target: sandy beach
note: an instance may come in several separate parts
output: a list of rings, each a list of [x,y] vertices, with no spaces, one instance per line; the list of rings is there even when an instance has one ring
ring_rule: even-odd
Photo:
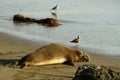
[[[94,64],[108,66],[116,70],[116,71],[120,71],[120,60],[118,59],[113,58],[115,57],[103,55],[91,53],[89,54],[91,57],[91,58],[90,62],[76,62],[76,65],[78,65],[74,67],[72,66],[60,64],[53,65],[37,66],[30,66],[24,69],[20,69],[18,66],[11,64],[17,61],[23,56],[34,51],[40,47],[43,46],[44,43],[41,42],[41,45],[39,45],[31,41],[26,40],[10,35],[4,33],[0,33],[0,80],[71,80],[73,78],[78,67],[85,64]]]
[[[77,68],[85,64],[95,64],[99,66],[106,66],[120,72],[120,36],[120,4],[120,0],[103,0],[105,1],[97,0],[63,0],[23,0],[15,0],[11,1],[7,0],[1,0],[0,9],[0,80],[72,80],[75,75]],[[15,63],[27,54],[34,52],[37,49],[49,43],[60,43],[65,45],[65,46],[86,51],[90,56],[91,58],[90,62],[76,62],[76,67],[63,64],[50,65],[40,66],[30,66],[26,68],[22,69],[15,65]],[[38,19],[50,18],[54,18],[56,17],[51,14],[51,8],[53,8],[56,4],[60,6],[57,12],[57,16],[58,21],[62,24],[58,27],[54,27],[48,28],[44,26],[36,24],[36,23],[31,24],[21,23],[17,24],[13,22],[13,16],[16,14],[21,14],[27,17]],[[73,44],[69,42],[78,36],[79,35],[80,37],[80,44],[77,45],[73,43]]]

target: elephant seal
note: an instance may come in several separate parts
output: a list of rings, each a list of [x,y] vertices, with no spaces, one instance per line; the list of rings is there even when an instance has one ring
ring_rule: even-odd
[[[14,21],[18,21],[25,22],[25,17],[24,16],[20,14],[15,14],[17,15],[14,15],[13,19]]]
[[[30,22],[34,23],[32,22],[39,24],[44,25],[42,26],[52,27],[56,27],[60,25],[61,25],[58,21],[57,19],[51,18],[40,19],[36,19],[28,17],[26,17],[21,14],[15,14],[13,17],[13,21],[16,22],[21,22],[32,23]]]
[[[19,60],[18,65],[20,65],[20,68],[22,68],[29,65],[42,65],[53,64],[64,63],[66,64],[75,66],[74,62],[88,62],[90,59],[89,55],[82,51],[77,50],[69,48],[63,45],[54,43],[51,43],[51,44],[44,46],[38,49],[34,52],[27,55],[21,58],[21,60]]]

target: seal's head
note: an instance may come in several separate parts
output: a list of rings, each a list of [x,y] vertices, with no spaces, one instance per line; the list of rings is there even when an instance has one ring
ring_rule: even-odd
[[[76,60],[78,62],[88,62],[90,60],[90,56],[87,54],[85,53],[87,52],[79,51],[77,49],[76,54],[77,55]]]

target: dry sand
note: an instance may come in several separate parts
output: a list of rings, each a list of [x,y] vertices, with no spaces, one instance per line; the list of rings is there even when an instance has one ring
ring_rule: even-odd
[[[76,71],[78,67],[84,64],[93,64],[109,66],[114,69],[118,71],[120,71],[120,59],[116,59],[112,57],[103,55],[93,54],[92,53],[90,54],[91,58],[91,61],[89,62],[77,62],[75,67],[61,64],[52,65],[38,66],[30,66],[24,69],[21,69],[17,66],[11,64],[17,61],[23,56],[31,52],[32,52],[37,49],[43,45],[42,41],[41,44],[42,45],[37,45],[37,44],[30,41],[25,40],[14,36],[3,33],[0,33],[0,80],[71,80],[73,78]]]

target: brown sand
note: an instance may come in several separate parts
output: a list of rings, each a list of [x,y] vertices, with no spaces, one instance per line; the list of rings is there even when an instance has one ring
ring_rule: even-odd
[[[24,69],[20,69],[19,67],[12,65],[12,63],[17,61],[23,56],[31,52],[32,52],[42,46],[43,45],[36,45],[35,43],[13,36],[4,33],[0,33],[0,80],[71,80],[73,78],[76,71],[78,67],[79,66],[85,64],[93,64],[109,66],[114,69],[118,71],[120,71],[120,59],[116,59],[112,57],[103,55],[93,54],[92,53],[90,54],[91,58],[91,61],[87,63],[88,62],[81,62],[75,63],[78,65],[76,66],[75,67],[61,64],[52,65],[40,66],[31,66]],[[41,44],[43,44],[42,42]]]

